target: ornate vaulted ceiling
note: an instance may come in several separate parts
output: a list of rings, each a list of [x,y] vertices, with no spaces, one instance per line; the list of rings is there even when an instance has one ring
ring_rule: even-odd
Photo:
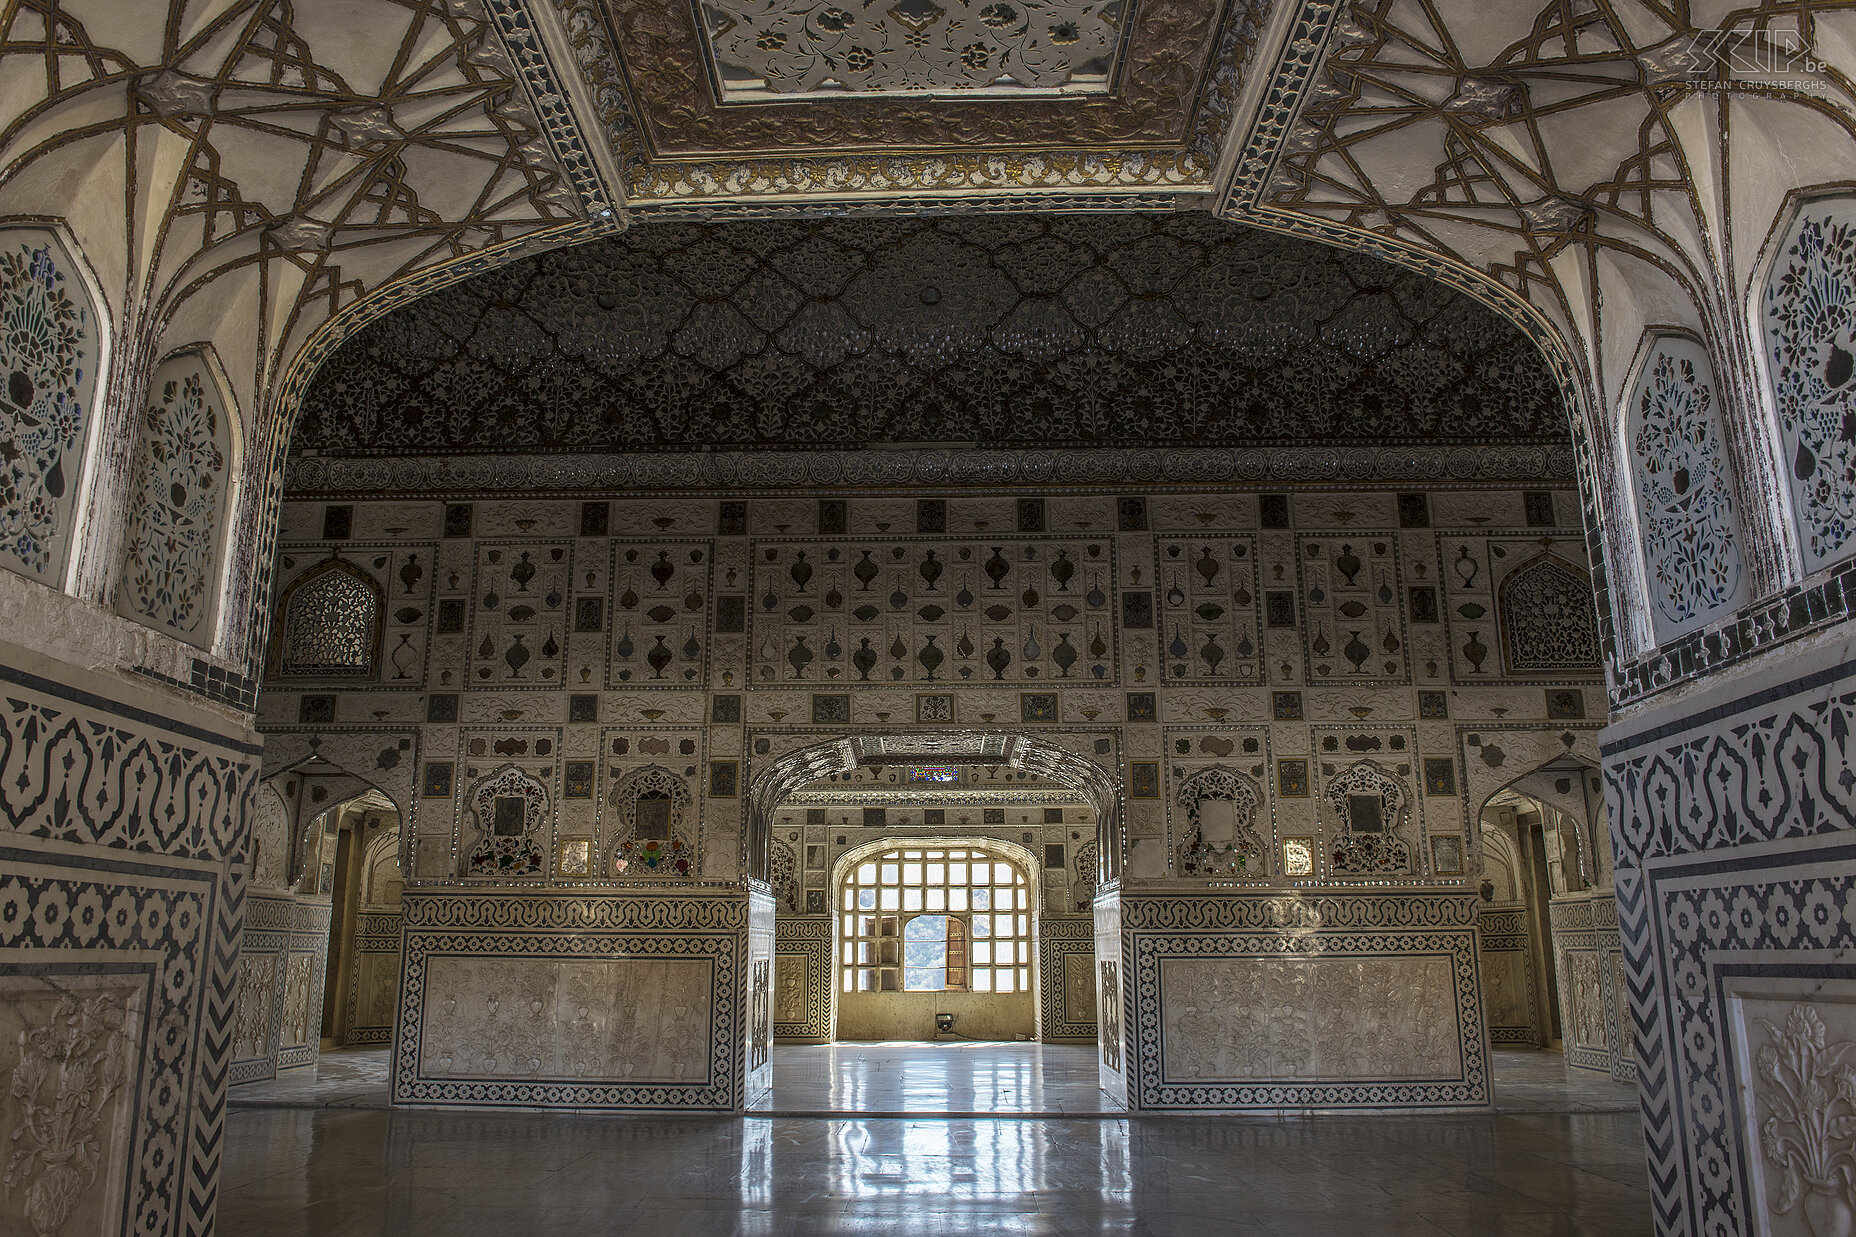
[[[883,443],[1275,445],[1565,441],[1566,415],[1539,352],[1515,327],[1465,296],[1378,260],[1223,223],[1205,215],[1006,215],[945,218],[639,225],[613,237],[523,260],[419,300],[362,330],[323,367],[308,394],[295,445],[331,454],[718,447],[841,447]]]

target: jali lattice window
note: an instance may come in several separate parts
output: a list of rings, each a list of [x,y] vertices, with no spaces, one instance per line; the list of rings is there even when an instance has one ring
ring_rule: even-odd
[[[936,991],[1022,992],[1030,989],[1031,916],[1029,879],[1021,866],[1002,855],[974,847],[912,847],[894,849],[857,863],[845,874],[840,892],[842,992]]]
[[[375,674],[381,626],[382,600],[380,590],[369,578],[347,563],[333,561],[311,570],[294,582],[282,598],[275,671],[281,677],[371,677]]]

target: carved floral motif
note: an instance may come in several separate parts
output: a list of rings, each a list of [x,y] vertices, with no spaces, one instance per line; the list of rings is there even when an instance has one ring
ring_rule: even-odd
[[[1780,1173],[1776,1196],[1769,1198],[1770,1210],[1783,1216],[1798,1208],[1815,1237],[1848,1237],[1853,1224],[1852,1190],[1856,1185],[1856,1042],[1830,1042],[1824,1022],[1814,1006],[1794,1004],[1782,1028],[1764,1018],[1757,1019],[1771,1039],[1756,1052],[1754,1094],[1760,1116],[1760,1155]]]
[[[19,1037],[20,1060],[10,1075],[10,1094],[23,1118],[6,1133],[12,1149],[3,1182],[9,1197],[23,1197],[23,1213],[39,1237],[57,1234],[95,1180],[102,1155],[100,1128],[127,1076],[124,1006],[114,994],[103,994],[87,999],[67,996],[57,1004],[48,1023],[23,1029]]]

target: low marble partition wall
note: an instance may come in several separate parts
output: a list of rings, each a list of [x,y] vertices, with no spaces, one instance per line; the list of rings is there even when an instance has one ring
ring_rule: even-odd
[[[1599,892],[1555,900],[1548,906],[1560,1005],[1565,1059],[1571,1067],[1605,1072],[1618,1081],[1633,1082],[1636,1078],[1629,1026],[1628,1003],[1615,897]]]
[[[1134,1109],[1438,1111],[1487,1108],[1491,1103],[1488,1050],[1477,955],[1477,904],[1474,894],[1325,891],[1293,896],[1233,894],[1144,894],[1122,889],[1119,900],[1123,1041],[1129,1046],[1127,1103]]]
[[[1119,888],[1111,886],[1098,893],[1092,903],[1095,953],[1096,1007],[1098,1075],[1101,1088],[1120,1102],[1127,1102],[1129,1091],[1129,1072],[1124,1039],[1123,1011],[1127,1003],[1128,991],[1122,966],[1122,920]]]
[[[347,1045],[371,1045],[392,1043],[400,975],[402,916],[398,911],[363,911],[356,914],[356,931],[348,994],[349,1014],[345,1041]]]
[[[1093,916],[1069,915],[1042,915],[1039,921],[1040,1002],[1039,1013],[1041,1039],[1047,1042],[1091,1042],[1096,1039],[1096,1003],[1095,930]]]
[[[774,948],[774,1033],[777,1043],[829,1043],[833,1033],[830,1023],[832,972],[832,921],[830,916],[784,916],[777,918]]]
[[[1526,908],[1520,905],[1483,906],[1478,916],[1484,991],[1484,1008],[1493,1047],[1539,1048],[1542,1044],[1542,1013],[1536,991],[1532,943]]]
[[[1802,1234],[1847,1231],[1851,1199],[1838,1165],[1848,1163],[1855,1106],[1841,1077],[1856,1054],[1856,682],[1856,650],[1847,640],[1789,653],[1779,664],[1632,712],[1607,730],[1604,751],[1621,923],[1657,1233]]]
[[[239,955],[231,1083],[238,1084],[273,1078],[282,1070],[315,1065],[319,1056],[331,909],[328,899],[281,893],[251,894],[245,900],[245,927]]]
[[[538,890],[414,890],[404,895],[403,973],[393,1063],[392,1102],[406,1105],[511,1105],[618,1110],[739,1111],[747,1099],[750,985],[761,963],[771,983],[771,904],[751,948],[749,895],[739,890],[597,894]]]
[[[774,993],[775,899],[766,886],[757,886],[748,892],[748,923],[746,969],[748,981],[748,1011],[743,1048],[745,1065],[745,1102],[752,1102],[770,1092],[772,1085],[771,1051],[774,1037]]]

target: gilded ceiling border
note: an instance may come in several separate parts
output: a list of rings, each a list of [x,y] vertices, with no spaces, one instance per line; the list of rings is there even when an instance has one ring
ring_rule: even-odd
[[[1218,152],[1233,122],[1243,73],[1257,58],[1264,14],[1262,0],[1235,0],[1228,6],[1196,106],[1193,128],[1182,146],[1148,151],[1064,147],[995,153],[992,148],[972,146],[966,151],[800,155],[743,159],[655,160],[639,122],[637,106],[600,5],[594,0],[483,0],[501,28],[515,19],[507,14],[545,6],[593,102],[598,122],[622,169],[627,206],[694,200],[717,204],[783,198],[807,200],[918,193],[978,195],[1032,191],[1211,191]],[[991,209],[987,200],[966,201],[966,209]]]
[[[378,457],[294,456],[289,462],[284,487],[291,497],[331,494],[553,493],[680,490],[726,494],[899,487],[1060,487],[1097,488],[1388,484],[1467,485],[1525,482],[1570,485],[1575,474],[1574,446],[1570,443],[1493,446],[1290,447],[1255,449],[1087,449],[1029,450],[935,449],[494,455],[429,455]]]

